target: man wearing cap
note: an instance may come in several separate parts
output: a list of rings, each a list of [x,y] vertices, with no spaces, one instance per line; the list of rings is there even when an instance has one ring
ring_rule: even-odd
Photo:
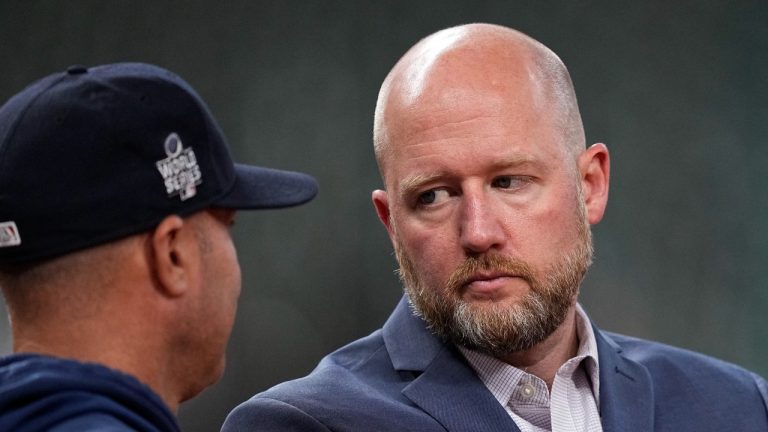
[[[235,249],[229,231],[237,210],[287,207],[307,202],[317,193],[316,182],[308,175],[232,163],[224,136],[202,100],[186,82],[169,71],[148,64],[124,63],[89,68],[73,67],[33,83],[0,107],[0,283],[11,320],[14,354],[0,359],[0,431],[178,431],[174,413],[179,405],[216,381],[223,374],[225,346],[233,324],[241,280]]]
[[[589,431],[654,432],[709,431],[768,431],[767,382],[753,373],[712,358],[653,342],[602,332],[576,302],[580,285],[593,257],[590,225],[601,221],[608,198],[609,158],[605,144],[587,146],[573,88],[566,67],[550,49],[520,32],[494,25],[476,24],[442,30],[417,43],[394,67],[382,85],[374,118],[374,150],[386,190],[373,191],[373,204],[393,244],[406,294],[382,329],[325,357],[309,376],[276,386],[243,403],[227,417],[223,432],[268,431]]]

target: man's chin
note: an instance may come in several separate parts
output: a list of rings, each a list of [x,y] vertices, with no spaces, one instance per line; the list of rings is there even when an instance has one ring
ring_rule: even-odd
[[[478,294],[473,292],[465,292],[459,300],[458,298],[458,303],[463,304],[472,311],[505,311],[514,310],[519,309],[529,292],[513,292],[511,293],[499,292]]]

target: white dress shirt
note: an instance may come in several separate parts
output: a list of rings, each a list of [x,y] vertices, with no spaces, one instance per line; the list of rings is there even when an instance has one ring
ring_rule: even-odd
[[[539,432],[543,431],[562,432],[587,431],[592,432],[602,432],[599,411],[599,368],[597,348],[594,333],[589,320],[582,308],[577,303],[576,310],[576,326],[579,343],[577,355],[564,363],[556,373],[552,386],[551,393],[542,379],[485,354],[459,347],[461,351],[485,385],[513,419],[521,432]]]

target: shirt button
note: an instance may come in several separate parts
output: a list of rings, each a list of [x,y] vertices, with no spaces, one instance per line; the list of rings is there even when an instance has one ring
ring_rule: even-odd
[[[521,391],[521,395],[526,398],[530,398],[534,396],[535,394],[535,390],[534,386],[529,383],[526,383],[522,385]]]

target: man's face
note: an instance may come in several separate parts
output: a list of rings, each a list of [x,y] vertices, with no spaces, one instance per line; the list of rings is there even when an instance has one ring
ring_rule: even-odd
[[[388,119],[390,151],[383,166],[387,188],[386,203],[376,202],[377,208],[387,206],[389,229],[400,265],[401,275],[413,306],[437,334],[457,344],[498,356],[530,348],[543,340],[560,325],[575,301],[579,285],[591,261],[592,251],[590,232],[585,213],[575,155],[566,150],[561,129],[550,118],[551,107],[540,103],[511,102],[494,94],[480,91],[448,96],[450,103],[438,102],[408,109]]]
[[[226,346],[233,326],[241,287],[241,275],[236,252],[230,233],[230,227],[234,224],[235,211],[223,209],[210,209],[200,213],[201,217],[198,221],[197,234],[201,258],[201,272],[202,290],[197,309],[197,332],[200,339],[201,350],[198,355],[202,365],[209,369],[202,374],[210,377],[211,383],[219,379],[224,370]]]

